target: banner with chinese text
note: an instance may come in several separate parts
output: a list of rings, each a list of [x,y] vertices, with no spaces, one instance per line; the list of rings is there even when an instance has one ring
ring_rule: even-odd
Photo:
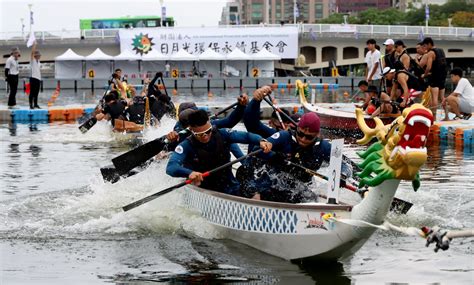
[[[284,58],[297,58],[298,54],[298,31],[297,27],[244,27],[222,28],[215,27],[209,28],[178,28],[153,28],[121,29],[119,33],[121,52],[127,49],[135,54],[142,55],[147,53],[153,49],[155,49],[165,55],[170,55],[176,53],[179,49],[184,49],[192,54],[198,55],[210,48],[219,53],[224,55],[229,53],[236,48],[240,49],[245,53],[251,55],[265,48],[271,52]]]

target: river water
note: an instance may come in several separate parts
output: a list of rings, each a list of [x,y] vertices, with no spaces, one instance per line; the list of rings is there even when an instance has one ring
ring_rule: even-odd
[[[432,247],[426,248],[423,239],[390,232],[377,231],[353,257],[334,264],[296,264],[267,255],[241,244],[221,239],[218,231],[199,217],[176,206],[179,193],[173,192],[129,212],[122,212],[121,207],[139,198],[158,191],[178,182],[164,174],[165,162],[157,162],[139,174],[114,184],[107,184],[102,181],[99,168],[108,165],[112,158],[130,149],[130,145],[117,139],[107,124],[100,122],[86,134],[81,134],[75,123],[29,124],[0,124],[0,190],[0,284],[98,284],[107,283],[127,284],[166,283],[219,283],[230,282],[240,284],[367,284],[398,283],[423,284],[474,284],[473,239],[454,240],[449,251],[434,253]],[[396,196],[415,204],[407,215],[389,214],[388,220],[397,225],[422,227],[438,225],[448,229],[474,228],[474,157],[472,149],[456,150],[452,145],[429,148],[429,161],[421,170],[422,186],[416,194],[408,183],[402,183]],[[210,97],[204,92],[173,97],[175,101],[196,100],[200,105],[218,103],[229,104],[238,92]],[[59,103],[92,103],[95,95],[82,95],[67,93]],[[164,134],[174,126],[173,119],[164,119],[162,128],[145,133],[145,140],[151,140]],[[348,157],[356,158],[355,151],[363,149],[352,144],[345,144]],[[297,102],[293,96],[278,94],[282,102]],[[41,103],[45,104],[46,100],[44,95]]]

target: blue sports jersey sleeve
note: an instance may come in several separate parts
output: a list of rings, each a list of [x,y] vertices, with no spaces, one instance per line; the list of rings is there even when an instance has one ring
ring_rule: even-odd
[[[169,175],[173,177],[184,177],[186,178],[194,171],[185,167],[184,166],[184,162],[186,158],[191,152],[191,146],[189,142],[185,140],[176,147],[174,151],[171,155],[167,165],[166,172]]]
[[[280,131],[275,133],[271,136],[267,138],[268,142],[272,143],[272,150],[278,152],[282,151],[286,152],[290,152],[291,150],[291,146],[292,138],[291,134],[287,131]]]
[[[244,116],[244,124],[248,132],[251,132],[259,135],[263,137],[267,137],[270,136],[276,132],[276,130],[265,125],[261,122],[260,117],[260,106],[261,102],[254,99],[252,99],[245,109]]]
[[[236,108],[225,118],[221,119],[217,119],[211,120],[211,124],[216,127],[219,128],[232,128],[239,123],[243,116],[246,107],[239,104],[238,104]]]
[[[331,145],[329,141],[325,140],[321,140],[320,145],[321,153],[323,160],[324,161],[329,163],[331,154]]]

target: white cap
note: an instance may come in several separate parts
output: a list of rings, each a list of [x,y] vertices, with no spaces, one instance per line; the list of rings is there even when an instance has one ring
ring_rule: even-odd
[[[384,76],[388,74],[388,73],[392,73],[396,71],[395,69],[391,69],[390,67],[385,67],[383,70],[382,74],[380,75]]]
[[[388,39],[382,44],[385,45],[394,45],[394,40],[392,39]]]

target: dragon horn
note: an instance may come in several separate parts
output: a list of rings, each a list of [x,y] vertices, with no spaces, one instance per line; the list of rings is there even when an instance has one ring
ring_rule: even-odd
[[[381,135],[382,137],[382,141],[384,138],[384,134],[382,134],[383,131],[385,127],[383,123],[379,118],[375,117],[374,120],[376,124],[375,128],[373,129],[372,129],[366,124],[363,113],[363,110],[359,108],[356,108],[356,116],[359,127],[364,134],[364,138],[357,140],[357,143],[360,144],[364,145],[370,142],[372,138],[378,136],[376,135]]]

